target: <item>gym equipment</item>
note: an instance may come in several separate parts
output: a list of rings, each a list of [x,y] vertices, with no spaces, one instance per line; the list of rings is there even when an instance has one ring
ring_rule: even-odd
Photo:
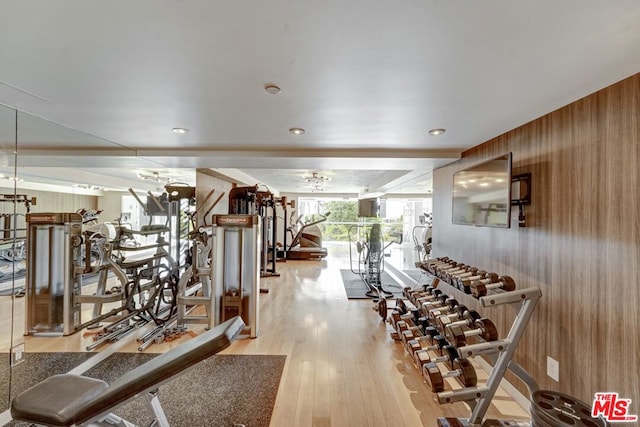
[[[498,274],[494,273],[487,273],[484,278],[477,280],[473,281],[469,283],[470,293],[473,293],[473,288],[478,286],[481,285],[486,285],[498,282],[500,276]]]
[[[414,363],[424,371],[427,376],[431,367],[432,375],[427,381],[438,385],[447,376],[461,376],[464,388],[444,391],[441,386],[433,386],[437,391],[436,400],[441,404],[465,401],[472,410],[469,419],[447,418],[438,419],[439,425],[488,426],[502,427],[511,426],[530,426],[519,421],[491,420],[483,420],[491,400],[507,370],[524,383],[530,394],[538,390],[537,382],[518,364],[512,358],[541,294],[538,288],[506,290],[505,286],[513,288],[506,279],[502,284],[497,274],[478,270],[470,276],[473,268],[446,257],[421,261],[419,268],[444,281],[448,279],[450,285],[471,294],[471,283],[488,286],[487,290],[501,288],[502,292],[496,292],[477,298],[482,307],[491,307],[499,305],[510,305],[517,313],[506,338],[499,340],[495,325],[475,311],[460,304],[452,309],[446,305],[440,289],[405,289],[404,295],[418,307],[423,315],[429,316],[430,325],[423,329],[424,335],[407,341],[407,351],[413,354]],[[441,354],[436,360],[443,360],[447,338],[457,351],[460,359],[482,355],[492,366],[485,385],[464,385],[464,377],[468,374],[470,382],[473,374],[463,369],[461,362],[457,362],[454,369],[443,374],[433,369],[439,366],[432,362],[429,352],[434,351]],[[470,344],[466,343],[467,336],[479,336],[486,341]],[[431,362],[430,368],[424,368]],[[473,329],[464,330],[467,326]]]
[[[486,278],[488,274],[494,274],[492,273],[488,273],[483,270],[478,270],[474,276],[470,276],[462,278],[455,278],[453,285],[459,289],[467,294],[471,294],[470,286],[471,282],[482,279]]]
[[[276,271],[277,253],[277,217],[276,210],[278,202],[272,192],[268,191],[258,191],[256,195],[256,202],[258,209],[258,215],[262,218],[261,232],[262,230],[261,240],[262,244],[261,249],[261,256],[260,273],[261,277],[277,277],[281,275]]]
[[[592,418],[591,413],[591,407],[585,403],[569,395],[554,391],[546,390],[536,390],[531,397],[531,409],[532,425],[535,427],[552,427],[575,426],[589,427],[606,426],[610,425],[606,421],[600,418]]]
[[[452,327],[457,327],[473,325],[474,321],[483,317],[480,314],[474,310],[469,310],[463,305],[456,307],[454,311],[450,313],[438,316],[435,320],[435,323],[439,330],[444,334]]]
[[[192,234],[193,245],[191,251],[190,264],[180,277],[177,286],[177,323],[179,328],[188,323],[204,323],[211,329],[215,324],[215,295],[211,287],[212,277],[212,270],[210,264],[212,248],[212,226],[201,226],[197,233]],[[205,310],[205,315],[189,313],[188,307],[203,306]],[[199,290],[202,295],[195,295]]]
[[[421,225],[414,226],[411,232],[413,242],[417,257],[417,260],[414,265],[419,268],[423,262],[428,260],[431,254],[432,248],[432,222],[431,215],[425,213],[424,215],[420,215],[420,221]],[[417,281],[420,283],[420,280],[425,272],[422,268],[421,270],[421,274]]]
[[[217,323],[238,315],[242,317],[247,326],[242,336],[256,338],[259,332],[259,290],[260,277],[259,264],[261,223],[259,215],[213,215],[211,270],[213,270],[212,277],[212,287],[214,298],[213,312]]]
[[[76,271],[78,267],[74,261],[78,259],[82,242],[82,215],[75,213],[28,213],[26,217],[27,225],[27,243],[26,314],[26,333],[33,335],[68,335],[74,332],[76,327],[80,322],[80,306],[73,301],[73,296],[80,293],[80,284]]]
[[[277,202],[275,196],[268,189],[264,190],[259,190],[259,185],[252,186],[234,187],[229,191],[229,203],[228,212],[232,215],[258,215],[261,221],[260,277],[266,277],[279,276],[276,270],[276,262],[278,257],[277,250],[277,217],[276,212]]]
[[[430,362],[431,358],[428,351],[435,351],[439,354],[442,354],[444,347],[448,345],[446,338],[441,335],[434,335],[436,336],[427,335],[427,336],[416,339],[417,343],[421,348],[416,348],[412,345],[414,363],[421,373],[423,365]],[[427,346],[422,345],[426,342]]]
[[[429,319],[434,322],[441,316],[443,316],[451,312],[459,305],[458,301],[454,298],[448,298],[444,301],[444,305],[440,307],[432,308],[426,313]]]
[[[444,383],[444,378],[453,377],[459,380],[464,387],[472,387],[477,385],[477,375],[475,370],[469,360],[465,358],[459,358],[452,361],[452,370],[442,373],[435,362],[429,362],[424,364],[422,368],[423,376],[430,387],[432,392],[437,393],[441,392],[445,390]]]
[[[470,287],[472,295],[477,298],[487,295],[487,292],[490,290],[499,289],[505,291],[511,291],[515,290],[516,286],[515,281],[509,276],[501,276],[493,283],[485,283],[480,280],[471,282]]]
[[[473,336],[478,336],[485,341],[496,341],[498,338],[498,333],[496,327],[489,319],[483,318],[474,321],[473,323],[474,329],[464,330],[459,326],[449,326],[445,335],[451,344],[457,347],[461,347],[466,345],[466,338]]]
[[[304,260],[315,259],[317,260],[325,258],[328,254],[327,249],[322,247],[322,233],[318,225],[326,220],[331,212],[327,212],[318,219],[303,224],[292,239],[286,258],[292,260]],[[290,228],[292,233],[294,228]]]
[[[353,258],[350,244],[350,268],[353,273],[360,276],[368,289],[366,295],[377,302],[377,300],[391,297],[393,293],[383,287],[381,275],[384,270],[384,252],[392,243],[402,243],[402,238],[400,234],[400,242],[390,242],[385,245],[380,224],[376,223],[370,225],[364,241],[357,241],[356,246],[358,255],[357,270],[353,266]],[[349,227],[350,242],[354,242],[351,232],[355,228],[362,228],[363,226],[359,225]]]
[[[79,375],[69,374],[54,375],[30,388],[13,399],[11,403],[11,414],[13,419],[42,425],[65,426],[97,426],[124,425],[119,417],[110,416],[109,412],[140,395],[145,396],[155,419],[154,425],[161,427],[168,427],[169,425],[157,395],[157,389],[163,383],[183,373],[189,368],[228,347],[244,325],[239,317],[235,317],[193,339],[158,356],[130,371],[109,385],[104,381]]]

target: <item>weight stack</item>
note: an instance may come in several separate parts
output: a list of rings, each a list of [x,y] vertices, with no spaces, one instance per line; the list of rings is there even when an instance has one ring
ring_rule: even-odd
[[[532,394],[531,401],[531,414],[533,427],[563,427],[567,426],[580,427],[601,427],[609,425],[604,419],[591,417],[591,409],[587,404],[568,395],[557,392],[545,390],[538,390]]]

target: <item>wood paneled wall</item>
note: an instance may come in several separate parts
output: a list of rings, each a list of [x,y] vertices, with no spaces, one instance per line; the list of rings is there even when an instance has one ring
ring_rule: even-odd
[[[211,214],[228,214],[228,199],[229,192],[232,187],[231,181],[207,169],[197,169],[196,174],[196,198],[199,207],[212,189],[216,191],[206,203],[205,208],[198,211],[198,224],[203,224],[203,215],[212,203],[224,192],[224,194],[218,203],[209,215],[207,219],[207,224],[211,224]],[[244,185],[241,182],[237,185]]]
[[[29,198],[36,197],[36,204],[31,207],[31,212],[35,213],[42,212],[50,212],[73,213],[82,208],[89,209],[97,209],[98,205],[98,196],[83,195],[24,189],[17,188],[16,194],[26,194]],[[17,204],[16,209],[16,213],[20,214],[15,227],[22,228],[26,227],[25,219],[26,207],[22,204]],[[12,203],[0,203],[0,213],[5,214],[12,214],[14,208]],[[0,193],[5,194],[13,194],[13,188],[0,188]]]
[[[461,160],[434,172],[434,255],[445,256],[514,278],[520,287],[540,287],[543,295],[516,355],[516,360],[535,377],[540,387],[570,394],[590,404],[596,391],[618,391],[622,397],[633,399],[631,412],[640,414],[640,73],[463,153]],[[467,166],[509,151],[513,153],[513,174],[532,172],[532,205],[526,207],[527,228],[520,228],[512,215],[511,229],[500,229],[455,225],[451,223],[453,173]],[[486,316],[497,319],[504,334],[514,318],[513,310],[485,309]],[[546,356],[559,360],[561,381],[555,382],[546,375]]]

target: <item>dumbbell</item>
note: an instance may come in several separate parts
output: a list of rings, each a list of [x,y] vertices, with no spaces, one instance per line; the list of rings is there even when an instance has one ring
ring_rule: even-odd
[[[500,276],[495,273],[487,273],[484,278],[477,280],[475,280],[469,283],[470,293],[473,294],[473,289],[478,286],[481,285],[487,285],[495,283],[499,282],[498,281]]]
[[[406,315],[409,309],[405,303],[401,298],[396,298],[396,305],[391,312],[390,321],[391,324],[395,329],[397,321],[402,320],[402,316]]]
[[[399,322],[403,322],[407,325],[405,329],[409,329],[414,330],[412,329],[417,328],[422,332],[427,325],[420,324],[426,321],[426,319],[423,321],[420,320],[422,317],[419,310],[415,308],[412,308],[409,313],[399,316],[396,321],[396,330],[401,333],[398,326]]]
[[[443,293],[440,289],[432,289],[432,290],[417,292],[411,294],[409,299],[415,306],[419,306],[420,305],[418,301],[420,299],[430,300],[434,298]]]
[[[461,268],[459,267],[464,265],[464,264],[456,262],[450,262],[446,263],[438,264],[430,266],[431,273],[436,277],[440,277],[440,275],[443,270]]]
[[[448,295],[444,294],[440,294],[437,298],[431,300],[425,301],[420,301],[421,303],[419,307],[421,311],[424,315],[428,317],[428,314],[431,309],[445,306],[447,301],[451,299]]]
[[[477,267],[468,267],[464,272],[456,274],[449,274],[449,284],[455,287],[458,287],[458,281],[466,277],[468,277],[475,276],[479,270]]]
[[[455,286],[454,282],[455,278],[463,276],[464,277],[475,274],[478,270],[477,267],[467,266],[465,268],[457,270],[453,270],[449,271],[444,274],[444,280],[451,285]]]
[[[414,295],[425,293],[429,293],[429,294],[436,288],[429,285],[423,285],[419,288],[404,287],[402,293],[404,297],[410,300],[411,300]]]
[[[436,269],[436,276],[446,281],[446,275],[448,272],[459,271],[464,271],[464,269],[468,266],[466,265],[461,263],[454,266],[452,266],[444,268],[440,268]]]
[[[432,268],[436,266],[450,264],[454,264],[457,262],[447,257],[443,257],[443,258],[424,261],[421,264],[427,268],[432,267]]]
[[[406,330],[403,326],[402,331],[398,332],[398,335],[408,353],[413,357],[413,353],[423,347],[422,346],[421,341],[427,339],[431,342],[432,340],[431,335],[427,336],[428,330],[430,327],[427,317],[420,317],[417,324],[410,326],[407,324]],[[415,342],[420,340],[420,343]],[[435,333],[439,335],[439,332]]]
[[[454,366],[452,362],[460,357],[458,352],[456,348],[447,341],[445,336],[446,345],[440,345],[443,341],[439,339],[434,338],[434,348],[430,348],[430,350],[434,350],[438,356],[435,357],[430,357],[430,362],[441,363],[448,362],[450,367]],[[440,334],[436,337],[442,337]],[[435,347],[436,343],[439,346]]]
[[[457,347],[465,346],[467,338],[473,336],[480,336],[485,341],[496,341],[498,338],[498,332],[493,322],[486,318],[482,318],[475,321],[473,329],[465,330],[459,326],[454,326],[448,327],[445,336],[451,344]]]
[[[500,276],[496,282],[492,283],[486,284],[480,281],[473,281],[470,287],[472,295],[477,298],[487,295],[487,291],[494,289],[501,289],[505,291],[511,291],[515,290],[516,286],[515,281],[509,276]]]
[[[450,298],[445,301],[444,305],[439,307],[431,308],[428,313],[428,317],[432,323],[436,321],[439,316],[451,313],[459,304],[455,298]]]
[[[472,293],[469,288],[470,283],[474,281],[483,279],[487,276],[487,272],[483,270],[479,270],[472,276],[463,277],[455,279],[455,287],[468,294]]]
[[[443,261],[431,263],[424,266],[425,269],[431,274],[435,276],[436,276],[435,272],[440,268],[446,268],[460,264],[455,261],[451,260],[445,260],[447,261]]]
[[[469,310],[464,306],[459,306],[457,310],[457,316],[458,320],[454,320],[452,317],[444,318],[439,318],[436,326],[442,328],[445,332],[443,332],[446,336],[446,332],[448,329],[454,327],[467,327],[471,328],[475,325],[475,321],[483,318],[477,311],[473,310]]]
[[[433,393],[438,393],[445,390],[444,383],[444,378],[451,377],[456,377],[464,387],[472,387],[477,385],[477,376],[475,370],[467,358],[458,358],[453,361],[452,366],[453,369],[444,373],[441,372],[437,364],[433,362],[426,363],[422,368],[422,373],[425,380],[429,385]]]
[[[440,290],[435,290],[437,291],[430,295],[423,295],[415,299],[414,305],[419,308],[422,309],[423,304],[431,303],[433,302],[442,300],[444,298],[445,300],[449,297]]]
[[[465,325],[472,325],[475,320],[481,318],[481,315],[474,310],[469,310],[465,305],[457,305],[452,312],[443,314],[432,320],[432,323],[445,335],[447,328],[455,322],[458,326]]]
[[[406,342],[414,338],[414,332],[420,331],[418,327],[414,325],[409,325],[405,320],[401,320],[396,323],[396,328],[397,338],[402,341],[403,345],[406,346]]]
[[[441,355],[442,355],[446,346],[450,345],[444,336],[438,334],[432,337],[428,335],[426,336],[420,337],[416,340],[420,348],[413,348],[413,357],[416,367],[421,371],[424,364],[431,362],[432,359],[428,351],[434,351]]]

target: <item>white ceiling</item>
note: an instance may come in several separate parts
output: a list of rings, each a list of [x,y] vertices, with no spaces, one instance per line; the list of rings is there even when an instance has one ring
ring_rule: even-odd
[[[62,0],[2,1],[0,20],[0,103],[37,116],[19,115],[19,165],[56,171],[83,168],[88,177],[94,167],[103,181],[134,179],[138,170],[173,174],[175,168],[224,168],[282,191],[309,191],[302,177],[315,171],[331,177],[329,192],[427,192],[432,169],[457,159],[461,152],[595,91],[640,71],[640,3],[636,0],[459,0],[351,1],[165,0],[110,1]],[[263,89],[268,82],[282,87],[280,95],[268,95]],[[0,142],[7,146],[13,139],[10,131],[0,130]],[[446,134],[434,138],[426,134],[430,128],[447,128]],[[191,129],[185,136],[170,132],[174,126]],[[293,127],[306,128],[306,134],[295,136],[287,131]],[[40,117],[67,128],[52,126]]]

